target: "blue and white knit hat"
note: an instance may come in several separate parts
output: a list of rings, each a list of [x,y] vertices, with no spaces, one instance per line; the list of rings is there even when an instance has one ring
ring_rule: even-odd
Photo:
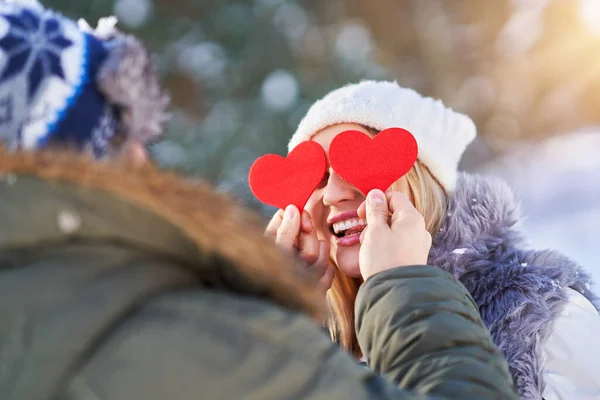
[[[99,158],[110,152],[117,136],[120,142],[134,140],[144,143],[156,139],[162,132],[168,99],[161,89],[151,57],[140,41],[131,36],[113,30],[109,33],[90,30],[59,14],[43,8],[36,0],[0,0],[0,139],[11,149],[31,150],[47,146],[74,146]]]

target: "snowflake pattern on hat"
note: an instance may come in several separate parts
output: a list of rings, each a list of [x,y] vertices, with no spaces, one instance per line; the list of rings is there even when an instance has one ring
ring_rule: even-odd
[[[115,113],[97,87],[95,77],[108,52],[101,40],[79,29],[75,22],[31,2],[0,2],[0,140],[13,149],[36,149],[51,143],[72,143],[81,149],[92,148],[96,158],[106,153],[106,147],[100,147],[100,143],[108,144],[108,140],[114,133],[117,126]],[[99,142],[98,137],[105,138]]]
[[[61,58],[63,51],[73,45],[73,41],[63,35],[59,22],[55,17],[50,17],[43,22],[39,16],[27,9],[22,9],[18,15],[7,15],[3,17],[10,23],[10,28],[0,40],[0,47],[4,51],[7,61],[0,76],[0,84],[14,76],[24,72],[25,68],[29,67],[27,72],[28,84],[28,101],[30,101],[36,93],[44,79],[54,76],[65,79]]]
[[[115,111],[112,106],[107,106],[101,118],[97,127],[93,130],[89,144],[88,151],[95,157],[99,158],[105,155],[106,151],[109,147],[110,140],[114,135],[118,128],[118,121],[115,115]]]

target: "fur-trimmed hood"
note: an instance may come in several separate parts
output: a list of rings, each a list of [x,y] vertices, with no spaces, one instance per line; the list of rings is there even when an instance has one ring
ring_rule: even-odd
[[[584,295],[599,309],[600,301],[590,290],[591,280],[588,274],[575,262],[553,250],[538,251],[526,248],[523,236],[519,231],[520,217],[518,204],[511,189],[501,180],[462,173],[459,178],[456,190],[449,200],[447,213],[438,233],[434,235],[428,264],[437,266],[451,273],[465,285],[479,306],[482,317],[489,329],[495,342],[506,355],[512,375],[523,399],[540,399],[544,389],[542,351],[545,342],[552,330],[552,323],[566,303],[565,288],[571,288]]]
[[[195,250],[181,255],[189,265],[196,265],[200,280],[235,292],[268,297],[285,306],[301,310],[317,318],[324,317],[325,306],[315,278],[263,236],[264,224],[259,217],[245,210],[226,197],[218,194],[209,186],[201,183],[188,181],[173,174],[160,172],[151,166],[137,167],[116,163],[109,164],[91,161],[86,157],[72,154],[44,151],[32,153],[10,153],[0,147],[0,184],[9,185],[20,177],[35,177],[50,187],[57,184],[67,185],[77,191],[77,201],[85,207],[86,199],[97,193],[108,194],[116,202],[122,202],[131,205],[130,209],[141,210],[157,220],[164,220],[165,227],[181,236],[182,240],[189,240],[190,247]],[[44,202],[43,195],[31,202]],[[219,265],[220,270],[216,271],[210,265]],[[217,258],[220,262],[210,263]],[[9,231],[4,237],[11,237]],[[7,245],[0,242],[0,248]]]

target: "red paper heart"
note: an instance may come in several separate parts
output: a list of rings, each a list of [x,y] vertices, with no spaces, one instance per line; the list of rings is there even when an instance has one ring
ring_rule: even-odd
[[[267,204],[283,209],[292,204],[302,210],[312,193],[321,181],[325,173],[327,165],[326,156],[323,149],[318,143],[311,141],[302,143],[292,150],[286,158],[273,154],[267,154],[257,159],[250,168],[249,177],[249,185],[254,195],[261,201]]]
[[[418,148],[415,138],[409,131],[399,128],[390,128],[380,132],[373,138],[362,132],[353,130],[340,133],[332,141],[329,151],[329,159],[332,167],[339,176],[355,186],[365,195],[371,190],[376,188],[385,191],[397,180],[406,174],[413,166],[416,161],[418,153]]]

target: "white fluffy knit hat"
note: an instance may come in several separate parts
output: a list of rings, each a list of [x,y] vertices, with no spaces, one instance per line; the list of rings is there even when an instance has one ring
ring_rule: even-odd
[[[353,123],[379,130],[395,127],[407,129],[414,135],[419,147],[419,160],[426,165],[447,192],[453,191],[456,183],[458,164],[466,147],[476,137],[476,127],[471,119],[446,107],[441,101],[422,96],[414,90],[400,87],[396,82],[376,81],[363,81],[356,84],[351,84],[333,91],[312,105],[289,142],[288,152],[301,143],[311,139],[314,134],[329,126],[340,123]]]

